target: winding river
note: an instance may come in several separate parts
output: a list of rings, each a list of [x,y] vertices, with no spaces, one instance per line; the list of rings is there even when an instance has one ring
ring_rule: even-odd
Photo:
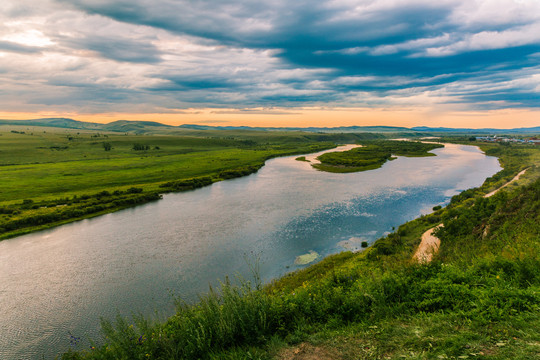
[[[315,171],[307,162],[295,161],[295,156],[272,159],[257,173],[246,177],[220,182],[194,191],[166,195],[160,201],[0,242],[0,359],[33,359],[50,358],[70,348],[83,349],[89,346],[88,339],[99,338],[99,317],[114,318],[117,313],[128,315],[138,313],[164,317],[174,312],[171,293],[191,302],[227,275],[239,274],[249,278],[249,263],[260,257],[260,274],[265,281],[302,267],[294,262],[299,256],[310,253],[323,256],[348,249],[357,250],[363,240],[371,243],[401,224],[431,210],[433,206],[446,204],[452,196],[465,189],[481,185],[485,179],[500,170],[497,158],[485,156],[477,147],[449,144],[432,152],[438,156],[418,158],[399,157],[376,170],[357,173],[338,174]]]

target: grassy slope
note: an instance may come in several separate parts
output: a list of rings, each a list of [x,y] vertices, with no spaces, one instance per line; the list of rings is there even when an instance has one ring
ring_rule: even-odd
[[[516,169],[504,171],[490,179],[481,187],[456,196],[448,207],[405,224],[364,252],[359,254],[345,253],[332,256],[311,267],[285,277],[262,289],[247,283],[241,289],[224,284],[220,295],[210,294],[193,306],[179,304],[177,314],[163,323],[150,323],[143,319],[135,319],[133,327],[124,319],[117,319],[115,325],[104,323],[107,345],[82,353],[66,353],[64,359],[196,359],[433,359],[531,359],[540,357],[540,172],[540,151],[531,147],[503,148],[498,145],[485,145],[484,151],[498,153],[503,164]],[[423,231],[442,221],[448,230],[439,234],[442,239],[440,252],[430,265],[413,264],[411,257]],[[518,183],[487,199],[481,197],[498,184],[510,180],[521,167],[531,168]]]

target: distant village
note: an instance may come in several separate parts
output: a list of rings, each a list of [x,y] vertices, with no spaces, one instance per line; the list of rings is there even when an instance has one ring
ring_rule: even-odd
[[[494,135],[496,136],[480,136],[476,137],[476,141],[493,142],[517,143],[525,144],[529,144],[540,145],[540,139],[536,138],[537,137],[525,138],[511,138],[500,136]]]

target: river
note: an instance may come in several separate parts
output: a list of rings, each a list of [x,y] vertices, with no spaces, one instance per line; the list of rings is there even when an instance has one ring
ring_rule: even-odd
[[[485,179],[501,169],[496,158],[485,156],[477,147],[448,144],[444,148],[432,150],[438,156],[415,158],[399,157],[379,169],[357,173],[338,174],[316,171],[306,162],[296,161],[295,156],[272,159],[257,173],[241,178],[220,182],[204,188],[182,193],[167,194],[159,201],[0,242],[0,359],[48,359],[65,350],[88,348],[88,339],[99,339],[99,317],[114,318],[117,313],[128,315],[137,313],[162,317],[172,314],[174,308],[171,293],[191,302],[226,276],[238,274],[249,278],[249,264],[260,258],[260,275],[265,282],[303,266],[294,263],[298,256],[312,252],[324,256],[348,249],[359,250],[362,240],[371,243],[404,222],[431,211],[433,206],[447,204],[452,196],[465,189],[481,185]]]

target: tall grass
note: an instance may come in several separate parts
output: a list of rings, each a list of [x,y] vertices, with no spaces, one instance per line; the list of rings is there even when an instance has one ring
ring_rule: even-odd
[[[249,346],[264,346],[274,336],[285,338],[298,335],[298,331],[305,334],[325,324],[343,325],[358,322],[378,322],[398,317],[422,314],[453,314],[465,320],[487,324],[526,312],[538,311],[540,307],[540,261],[534,257],[517,261],[499,257],[480,261],[466,269],[459,266],[439,263],[411,266],[398,270],[386,272],[374,277],[358,277],[353,269],[329,273],[319,281],[305,284],[291,292],[281,292],[275,289],[270,293],[245,282],[237,286],[224,282],[218,291],[212,290],[195,304],[178,303],[176,314],[163,323],[153,323],[141,317],[133,317],[133,324],[119,316],[114,323],[103,321],[102,326],[105,337],[105,345],[80,353],[68,352],[61,359],[210,359],[222,353]]]

